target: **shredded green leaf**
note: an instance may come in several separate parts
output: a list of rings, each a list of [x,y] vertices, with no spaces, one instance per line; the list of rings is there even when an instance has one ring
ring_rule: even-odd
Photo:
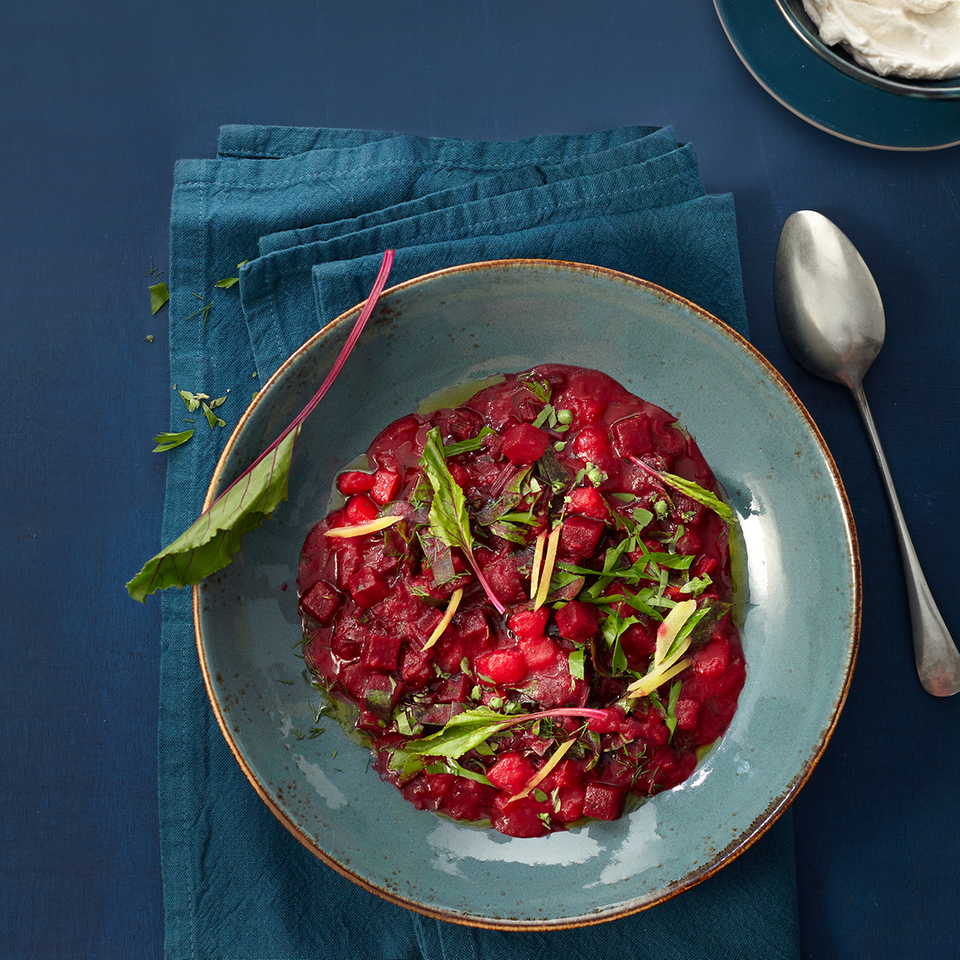
[[[166,282],[160,282],[149,287],[151,310],[151,314],[156,314],[169,300],[169,291]]]
[[[151,451],[155,453],[166,451],[184,443],[192,437],[194,433],[194,429],[189,429],[178,433],[164,432],[159,434],[153,439],[157,446]]]

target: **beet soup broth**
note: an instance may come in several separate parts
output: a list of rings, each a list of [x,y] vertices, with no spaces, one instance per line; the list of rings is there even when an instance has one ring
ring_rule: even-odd
[[[645,798],[689,778],[703,750],[723,734],[735,711],[746,668],[732,612],[733,594],[730,555],[732,513],[696,443],[671,414],[632,395],[603,372],[561,365],[546,365],[498,378],[461,405],[405,416],[383,430],[368,449],[363,469],[343,470],[337,481],[341,504],[312,528],[302,549],[297,580],[306,664],[316,686],[351,708],[350,726],[374,752],[376,770],[413,804],[460,820],[488,823],[506,835],[530,837],[565,828],[585,818],[617,819],[630,798]]]

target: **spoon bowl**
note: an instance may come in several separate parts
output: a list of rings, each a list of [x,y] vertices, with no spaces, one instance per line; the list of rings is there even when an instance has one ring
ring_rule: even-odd
[[[884,343],[885,317],[879,292],[870,271],[850,240],[827,217],[806,209],[790,215],[782,229],[775,261],[775,307],[782,337],[795,358],[814,375],[846,385],[851,390],[869,435],[895,522],[909,598],[916,665],[923,689],[934,696],[950,696],[960,691],[960,656],[930,592],[913,546],[862,385],[863,378]]]
[[[826,218],[813,211],[799,211],[788,218],[781,234],[775,265],[775,302],[781,333],[794,356],[811,372],[820,377],[842,383],[851,388],[860,383],[882,347],[885,335],[885,316],[879,291],[873,277],[859,253],[849,239]]]

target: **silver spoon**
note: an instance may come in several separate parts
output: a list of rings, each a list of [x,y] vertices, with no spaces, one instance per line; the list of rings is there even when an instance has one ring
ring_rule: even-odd
[[[775,305],[782,337],[797,360],[815,375],[846,385],[852,392],[873,447],[895,522],[909,598],[916,664],[923,689],[936,696],[950,696],[960,691],[960,655],[934,602],[910,538],[880,441],[862,387],[862,379],[879,352],[885,337],[885,319],[880,295],[871,273],[851,242],[830,220],[816,212],[805,210],[792,214],[785,223],[779,240],[775,265]]]

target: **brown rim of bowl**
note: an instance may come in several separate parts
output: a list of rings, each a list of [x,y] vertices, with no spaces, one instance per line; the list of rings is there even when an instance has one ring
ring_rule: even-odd
[[[854,601],[853,633],[850,657],[837,700],[812,754],[786,788],[747,829],[703,866],[644,902],[559,921],[505,921],[455,913],[404,898],[367,880],[319,848],[289,817],[251,768],[232,735],[220,705],[204,653],[200,616],[200,586],[194,586],[192,595],[195,638],[201,670],[209,702],[229,748],[251,785],[274,815],[295,838],[324,863],[360,887],[392,903],[425,916],[476,928],[517,931],[560,930],[589,926],[635,914],[666,901],[708,879],[754,844],[776,821],[791,804],[816,767],[832,735],[846,701],[859,646],[862,605],[861,568],[856,530],[851,508],[838,468],[815,422],[787,382],[752,344],[717,317],[685,298],[651,282],[619,271],[577,262],[544,259],[522,258],[472,263],[436,270],[385,289],[382,298],[444,275],[520,267],[537,268],[599,276],[642,289],[660,299],[682,304],[750,354],[784,395],[817,440],[842,504],[847,534],[852,550]],[[232,452],[252,413],[274,384],[318,341],[335,329],[353,323],[363,306],[363,301],[329,322],[297,349],[266,382],[236,425],[214,470],[203,505],[205,511],[217,496],[217,489]]]

